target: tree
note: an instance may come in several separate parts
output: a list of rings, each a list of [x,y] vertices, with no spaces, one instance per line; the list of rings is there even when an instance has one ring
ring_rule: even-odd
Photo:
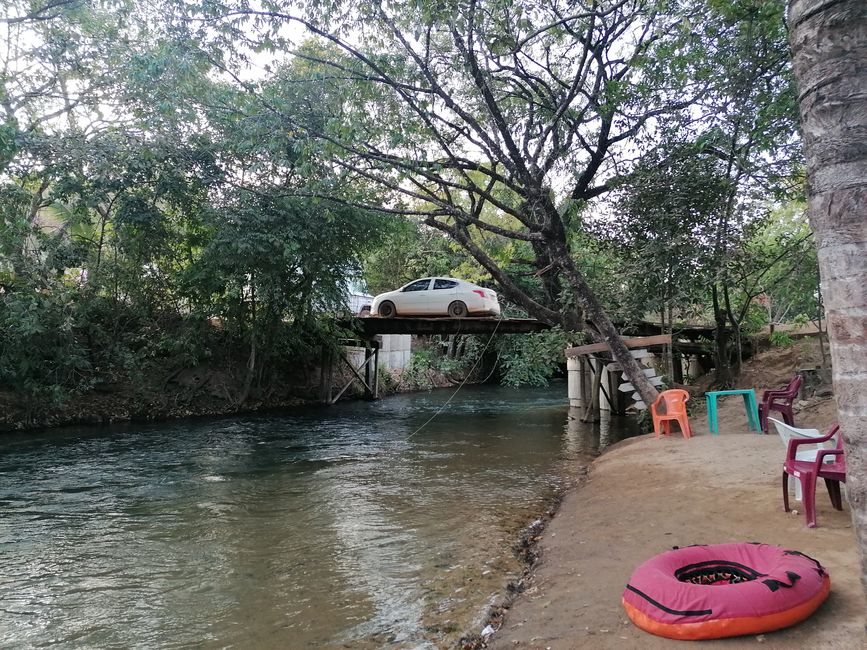
[[[797,201],[773,211],[764,225],[756,234],[754,240],[765,254],[774,258],[777,262],[770,267],[762,283],[763,293],[758,299],[767,311],[770,331],[773,335],[777,323],[811,322],[817,327],[823,367],[828,362],[824,342],[826,332],[817,255],[804,201]]]
[[[666,5],[648,0],[629,0],[613,3],[558,1],[547,3],[461,1],[444,3],[407,2],[312,3],[311,18],[283,13],[281,3],[264,3],[261,12],[226,2],[221,16],[210,3],[200,11],[190,7],[190,23],[203,22],[202,39],[219,24],[235,42],[259,28],[258,46],[274,49],[292,46],[280,38],[288,24],[300,25],[317,38],[338,48],[341,55],[297,53],[329,72],[329,96],[339,88],[345,94],[341,110],[320,128],[284,115],[285,122],[317,142],[343,174],[344,185],[361,182],[380,188],[386,211],[415,216],[459,242],[496,281],[505,297],[536,317],[574,331],[590,321],[595,338],[606,342],[646,402],[657,394],[628,351],[573,256],[569,237],[587,203],[608,192],[614,179],[628,169],[636,147],[644,149],[658,119],[685,109],[704,88],[688,75],[690,26],[685,20],[694,3]],[[474,239],[479,230],[527,244],[536,270],[545,285],[544,301],[525,291]],[[510,221],[495,223],[480,216],[490,205]],[[500,186],[509,192],[506,199],[493,190]],[[331,189],[322,194],[340,201]]]
[[[621,267],[621,281],[627,284],[634,319],[642,319],[651,313],[659,315],[663,333],[672,333],[675,320],[685,320],[706,295],[706,287],[715,270],[708,242],[713,240],[713,224],[724,203],[729,186],[718,159],[689,144],[677,144],[644,156],[629,179],[614,192],[618,221],[600,219],[596,225],[610,239],[620,244],[619,252],[624,261]],[[666,373],[673,378],[673,355],[669,346]]]
[[[184,34],[163,29],[146,13],[104,15],[87,3],[43,3],[17,0],[0,13],[0,29],[16,36],[0,54],[0,386],[28,396],[35,406],[54,406],[68,396],[104,381],[132,379],[135,385],[177,363],[224,362],[232,375],[242,350],[249,359],[235,403],[243,402],[256,384],[267,390],[275,371],[318,357],[322,345],[337,340],[332,314],[345,307],[346,280],[379,237],[382,216],[304,195],[304,186],[314,177],[320,188],[333,178],[333,168],[315,164],[304,152],[304,144],[271,110],[215,73],[214,53],[198,49]],[[271,84],[281,108],[299,121],[319,128],[330,115],[320,88],[292,77],[288,68]],[[129,7],[123,0],[109,0],[99,7]]]
[[[861,0],[826,2],[822,0],[791,0],[788,18],[795,74],[799,89],[799,99],[807,162],[808,210],[816,241],[832,358],[834,385],[840,423],[847,456],[847,493],[862,559],[862,584],[867,592],[867,371],[867,195],[867,66],[867,5]]]
[[[744,267],[729,263],[741,251],[746,240],[746,230],[770,195],[779,196],[791,191],[793,172],[801,162],[795,126],[797,111],[783,19],[784,5],[783,0],[708,0],[709,13],[702,22],[703,37],[697,47],[702,53],[697,58],[700,74],[710,78],[710,91],[701,99],[705,128],[697,134],[696,141],[703,150],[721,161],[728,184],[728,191],[715,215],[712,242],[715,273],[710,283],[713,316],[716,324],[715,347],[716,383],[727,388],[731,385],[740,365],[741,325],[749,307],[749,300],[732,292]],[[736,356],[731,351],[732,338],[737,349]]]

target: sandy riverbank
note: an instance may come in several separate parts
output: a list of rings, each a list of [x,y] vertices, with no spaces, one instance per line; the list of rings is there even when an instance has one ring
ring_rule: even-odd
[[[719,436],[710,436],[705,417],[691,419],[695,435],[691,440],[645,436],[620,443],[594,462],[586,482],[568,494],[539,541],[540,560],[534,569],[523,594],[513,603],[502,626],[490,640],[487,647],[503,650],[507,648],[669,648],[682,643],[656,637],[639,630],[628,620],[620,603],[622,590],[634,568],[650,557],[674,546],[739,541],[759,541],[797,549],[821,561],[832,577],[832,593],[824,605],[808,620],[789,629],[763,635],[711,642],[696,642],[696,646],[732,647],[857,649],[867,647],[865,636],[865,604],[859,580],[859,559],[847,506],[842,513],[833,510],[822,485],[817,499],[819,528],[807,529],[803,514],[783,513],[779,469],[785,452],[777,434],[762,436],[748,431],[741,401],[728,399],[721,407]],[[797,419],[799,425],[825,429],[834,418],[834,403],[829,401]]]

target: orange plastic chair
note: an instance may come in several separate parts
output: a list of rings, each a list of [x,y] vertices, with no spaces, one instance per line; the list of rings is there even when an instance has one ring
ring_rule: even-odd
[[[685,404],[689,398],[689,393],[682,389],[671,389],[662,392],[651,405],[651,412],[655,434],[658,439],[662,431],[667,435],[671,435],[671,421],[676,421],[679,425],[684,438],[689,439],[692,435]]]

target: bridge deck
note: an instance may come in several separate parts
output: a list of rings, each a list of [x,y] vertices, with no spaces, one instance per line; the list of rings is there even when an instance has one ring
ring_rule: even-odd
[[[363,338],[368,339],[381,334],[417,334],[422,335],[445,334],[507,334],[539,332],[550,329],[550,325],[534,319],[501,319],[482,317],[452,318],[445,317],[441,318],[406,317],[384,318],[369,317],[338,321],[341,326],[356,332]]]

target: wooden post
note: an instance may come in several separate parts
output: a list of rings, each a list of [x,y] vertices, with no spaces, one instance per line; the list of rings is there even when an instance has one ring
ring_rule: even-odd
[[[610,411],[614,408],[612,396],[610,389],[610,373],[607,368],[607,363],[602,360],[598,360],[600,374],[599,389],[600,393],[598,399],[599,407],[600,411]]]
[[[580,357],[581,388],[582,403],[585,406],[592,401],[592,371],[588,357]]]
[[[592,385],[590,389],[590,399],[585,410],[583,422],[595,422],[599,420],[600,398],[600,389],[602,374],[602,361],[594,358],[589,358],[589,366],[592,373]]]
[[[364,390],[365,398],[369,400],[375,399],[374,392],[376,391],[371,390],[371,377],[374,372],[371,368],[370,359],[375,354],[373,349],[371,348],[370,341],[365,341],[365,360],[364,364],[365,372]]]
[[[378,369],[379,365],[378,361],[379,349],[379,345],[374,346],[373,377],[373,400],[379,399],[378,390]]]
[[[680,384],[684,384],[683,361],[683,355],[678,353],[673,359],[673,375],[671,379],[675,383]]]

